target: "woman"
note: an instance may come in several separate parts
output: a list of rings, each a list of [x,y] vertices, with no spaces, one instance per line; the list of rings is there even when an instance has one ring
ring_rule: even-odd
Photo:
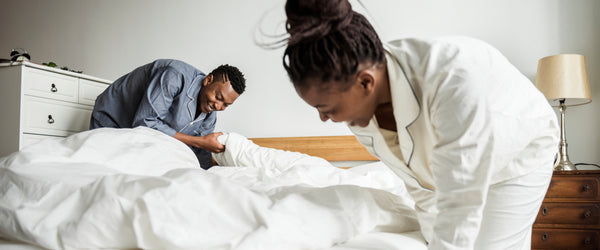
[[[299,96],[307,103],[317,109],[322,121],[347,122],[351,130],[362,144],[403,179],[416,204],[415,210],[421,229],[430,249],[530,249],[531,229],[551,178],[558,141],[558,127],[555,114],[542,94],[494,48],[478,40],[461,37],[454,37],[428,40],[410,39],[399,40],[383,45],[365,17],[353,11],[347,0],[288,0],[286,4],[287,30],[290,36],[284,55],[284,66]]]

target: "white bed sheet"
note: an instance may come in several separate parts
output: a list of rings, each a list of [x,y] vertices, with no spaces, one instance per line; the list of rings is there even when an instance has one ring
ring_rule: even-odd
[[[21,242],[53,249],[92,248],[231,249],[368,249],[426,249],[418,231],[416,220],[411,214],[412,201],[407,197],[399,179],[380,164],[371,164],[347,170],[338,169],[321,159],[297,153],[258,147],[240,135],[233,134],[220,138],[227,146],[225,153],[214,156],[221,164],[235,167],[215,167],[208,171],[201,170],[191,150],[176,140],[152,129],[141,127],[133,129],[99,129],[80,133],[60,141],[42,141],[0,160],[0,235],[6,244],[0,246],[22,246]]]
[[[426,250],[427,248],[424,244],[424,239],[419,231],[413,231],[411,232],[397,233],[375,232],[371,232],[361,235],[355,237],[346,242],[338,244],[330,248],[326,250],[398,250],[402,249],[413,250]],[[11,241],[3,239],[0,239],[0,249],[7,250],[44,250],[46,249],[37,246],[21,242]],[[267,249],[260,249],[263,250],[269,250]]]

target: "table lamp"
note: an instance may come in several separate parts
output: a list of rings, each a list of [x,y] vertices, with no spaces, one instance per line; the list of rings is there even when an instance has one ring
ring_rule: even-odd
[[[553,170],[559,171],[576,170],[575,165],[570,162],[567,151],[567,144],[565,124],[565,115],[566,107],[586,104],[591,102],[590,90],[586,67],[585,58],[583,55],[571,54],[559,54],[539,59],[535,83],[536,87],[542,92],[554,107],[558,107],[560,112],[560,123],[561,127],[559,149],[559,154]]]

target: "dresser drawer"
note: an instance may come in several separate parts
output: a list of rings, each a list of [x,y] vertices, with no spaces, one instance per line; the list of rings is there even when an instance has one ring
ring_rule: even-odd
[[[24,68],[25,74],[23,78],[23,86],[24,94],[28,95],[72,102],[77,102],[78,100],[77,93],[78,95],[78,78],[68,76],[31,68]]]
[[[37,134],[43,134],[59,136],[65,136],[89,129],[89,122],[92,110],[92,107],[88,106],[33,97],[26,97],[24,100],[23,132]]]
[[[599,231],[591,230],[549,229],[533,229],[532,236],[532,249],[551,249],[558,250],[563,249],[567,250],[578,249],[592,249],[597,250],[599,245]]]
[[[109,86],[106,84],[100,83],[84,79],[80,79],[79,86],[79,103],[93,106],[98,95],[99,95]]]
[[[19,150],[23,148],[36,143],[43,140],[59,140],[64,138],[65,137],[54,136],[50,136],[31,134],[23,134],[21,137],[21,141]]]
[[[536,219],[535,223],[539,225],[544,224],[562,224],[563,226],[580,227],[591,227],[600,229],[600,206],[596,203],[556,203],[546,202],[543,203]]]
[[[546,195],[546,198],[563,198],[579,200],[598,200],[600,197],[598,196],[599,186],[599,181],[598,177],[592,176],[557,176],[553,177]]]

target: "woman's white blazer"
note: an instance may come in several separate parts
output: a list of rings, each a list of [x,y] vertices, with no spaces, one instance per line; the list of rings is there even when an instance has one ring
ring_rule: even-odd
[[[455,247],[471,246],[479,231],[488,188],[493,184],[524,175],[538,168],[551,168],[542,157],[554,156],[558,148],[559,129],[555,113],[541,92],[495,48],[479,40],[463,37],[449,37],[429,40],[407,39],[393,41],[385,45],[387,65],[392,102],[397,129],[397,144],[400,150],[392,150],[383,138],[374,119],[365,127],[349,127],[357,138],[371,153],[382,161],[403,179],[416,204],[416,215],[420,222],[421,230],[432,249],[449,244]]]

